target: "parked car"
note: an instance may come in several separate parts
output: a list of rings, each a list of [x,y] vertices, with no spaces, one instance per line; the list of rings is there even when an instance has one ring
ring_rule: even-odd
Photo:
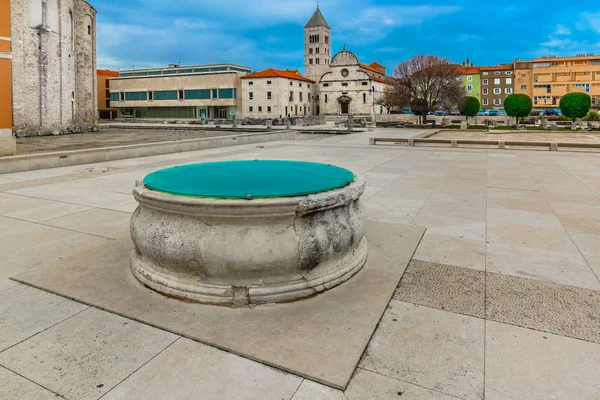
[[[499,110],[499,114],[497,115],[504,117],[508,116],[507,115],[506,111],[504,110]]]
[[[407,114],[413,114],[412,109],[410,108],[403,108],[402,111],[402,113]]]
[[[460,111],[456,110],[452,111],[450,113],[451,116],[459,116],[461,115]]]
[[[486,115],[486,111],[482,109],[480,109],[477,114],[477,116],[484,116]]]
[[[434,112],[434,116],[446,116],[448,115],[447,111],[443,110],[438,110]]]
[[[559,109],[550,109],[542,112],[541,115],[552,116],[560,116],[562,115],[562,111]]]
[[[487,113],[488,116],[499,116],[499,110],[488,110]]]

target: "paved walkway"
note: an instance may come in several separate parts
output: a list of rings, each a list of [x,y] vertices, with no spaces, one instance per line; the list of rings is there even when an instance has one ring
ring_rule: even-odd
[[[348,136],[181,153],[73,167],[0,175],[0,399],[9,399],[181,399],[474,399],[502,400],[599,399],[600,386],[600,154],[367,146],[371,131]],[[134,180],[158,168],[190,162],[249,158],[283,158],[334,163],[364,176],[369,183],[364,198],[369,220],[422,226],[428,229],[345,393],[181,337],[11,281],[9,276],[56,261],[77,249],[99,246],[127,234],[130,214],[137,206],[130,193]],[[419,132],[384,130],[389,134],[415,135]]]

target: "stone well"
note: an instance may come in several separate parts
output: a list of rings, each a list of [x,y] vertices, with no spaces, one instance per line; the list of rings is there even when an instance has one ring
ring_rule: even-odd
[[[137,182],[133,194],[139,205],[131,219],[131,234],[135,247],[131,259],[132,273],[144,284],[166,295],[205,303],[238,306],[294,300],[333,288],[349,279],[363,267],[367,258],[367,244],[363,229],[363,214],[360,199],[365,187],[365,180],[344,169],[329,165],[288,161],[234,161],[230,162],[198,164],[161,170],[147,176],[143,182]]]

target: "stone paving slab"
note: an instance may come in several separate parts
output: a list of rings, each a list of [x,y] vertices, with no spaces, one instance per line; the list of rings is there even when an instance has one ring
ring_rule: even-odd
[[[18,281],[92,305],[279,368],[340,389],[346,387],[396,287],[424,233],[423,228],[384,223],[368,222],[366,228],[370,254],[367,264],[359,274],[341,286],[311,298],[286,304],[276,304],[247,309],[236,309],[196,304],[163,297],[140,284],[131,275],[129,268],[129,252],[132,247],[128,239],[117,240],[113,243],[82,250],[41,270],[27,272],[17,277]]]
[[[275,369],[247,359],[241,359],[234,355],[181,337],[165,350],[103,397],[102,400],[127,400],[172,399],[183,400],[210,399],[277,400],[290,398],[302,383],[302,378]]]
[[[494,322],[488,322],[486,336],[486,381],[485,400],[595,400],[599,398],[600,390],[600,346],[596,344]]]
[[[4,400],[57,400],[57,395],[9,370],[8,370],[0,366],[0,398]]]
[[[600,291],[493,273],[486,273],[465,268],[412,260],[394,295],[394,299],[485,319],[593,342],[600,343]]]
[[[479,400],[483,399],[484,383],[484,337],[485,333],[484,320],[398,301],[392,300],[369,345],[359,366],[364,369],[391,377],[423,387],[434,389],[445,394],[468,400]]]
[[[94,308],[89,308],[77,315],[5,351],[0,354],[0,364],[57,393],[68,399],[79,400],[93,400],[97,399],[154,357],[177,339],[177,336]]]

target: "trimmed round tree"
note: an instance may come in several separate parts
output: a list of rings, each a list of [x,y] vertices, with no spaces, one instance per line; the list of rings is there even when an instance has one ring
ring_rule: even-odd
[[[508,116],[515,117],[517,120],[517,124],[519,123],[519,119],[529,116],[532,110],[533,105],[532,101],[530,97],[524,94],[511,94],[505,99],[504,106],[506,112]]]
[[[463,101],[460,106],[460,113],[468,118],[468,117],[472,117],[476,116],[479,111],[481,106],[479,101],[476,97],[468,96]]]
[[[584,93],[569,93],[561,98],[560,103],[560,108],[564,116],[570,118],[574,121],[578,118],[583,118],[587,115],[590,110],[591,106],[591,98],[588,94]]]
[[[426,124],[426,118],[429,108],[429,106],[427,100],[420,98],[416,98],[411,101],[411,109],[414,115],[420,116],[419,117],[419,118],[422,124]]]

